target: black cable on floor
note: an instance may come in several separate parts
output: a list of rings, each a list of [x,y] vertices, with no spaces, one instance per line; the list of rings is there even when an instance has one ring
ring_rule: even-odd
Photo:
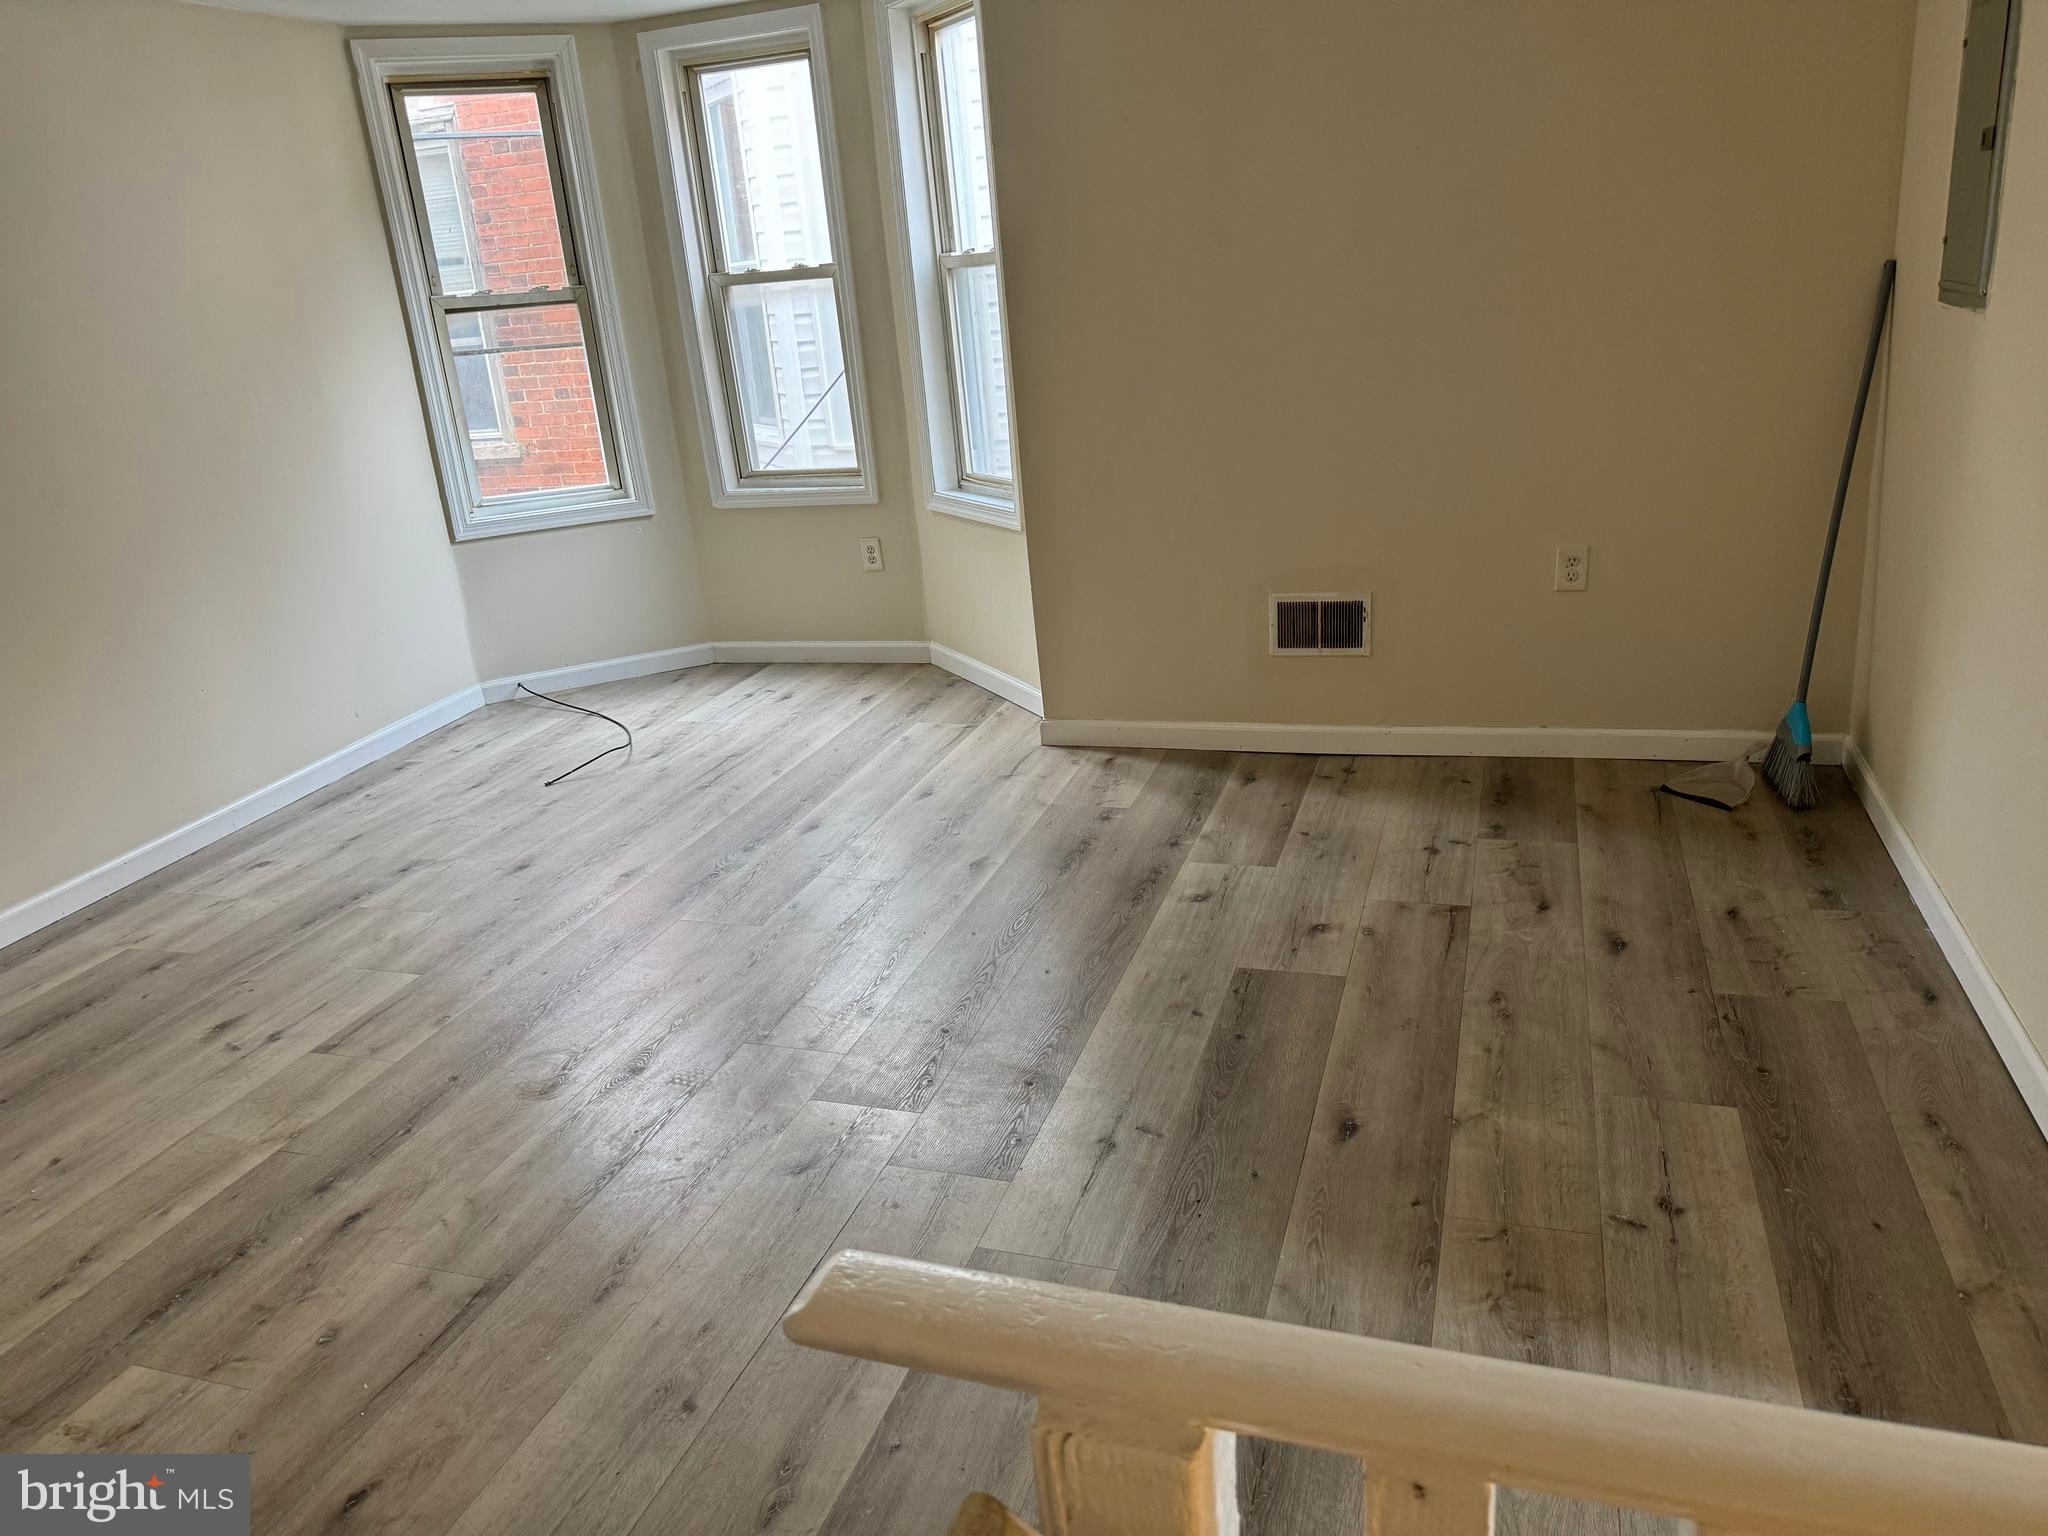
[[[521,682],[517,686],[519,690],[541,699],[606,721],[622,730],[627,740],[606,749],[554,778],[543,781],[543,787],[551,787],[591,764],[614,752],[632,750],[633,735],[629,727],[622,722],[602,712],[541,692]]]

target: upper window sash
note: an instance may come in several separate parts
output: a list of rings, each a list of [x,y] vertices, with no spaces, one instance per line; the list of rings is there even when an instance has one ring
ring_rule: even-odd
[[[849,505],[877,499],[852,290],[844,255],[845,228],[820,12],[814,5],[653,30],[641,35],[640,46],[686,342],[699,383],[697,401],[714,504],[723,506]],[[740,159],[744,146],[730,137],[760,123],[761,103],[743,98],[777,92],[789,97],[796,153],[775,168],[802,216],[742,207],[742,186],[767,174]]]
[[[967,126],[954,120],[940,72],[939,34],[974,17],[974,6],[970,3],[920,17],[915,31],[932,209],[938,249],[947,258],[980,257],[992,263],[995,244],[992,216],[985,227],[972,213],[963,221],[962,208],[974,201],[972,191],[956,185],[953,172],[955,147],[963,147]]]
[[[452,534],[457,540],[650,514],[647,472],[602,224],[591,181],[591,153],[573,39],[549,37],[361,39],[351,44],[404,304],[423,386],[423,401]],[[537,268],[532,286],[492,279],[490,250],[467,205],[471,189],[488,187],[466,158],[479,140],[503,146],[530,137],[541,147],[540,166],[527,157],[519,169],[530,182],[543,164],[556,237],[521,253]],[[446,163],[460,225],[461,261],[441,253],[423,166]],[[464,102],[532,101],[524,116],[465,127]],[[586,405],[567,425],[545,423],[536,404],[544,381],[551,401],[565,388]],[[581,355],[569,373],[550,358],[573,351]]]

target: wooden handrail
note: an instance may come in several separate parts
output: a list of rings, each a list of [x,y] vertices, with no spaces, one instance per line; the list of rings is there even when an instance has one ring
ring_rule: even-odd
[[[1452,1493],[1501,1484],[1693,1519],[1706,1531],[1762,1536],[2039,1536],[2048,1531],[2048,1449],[1419,1347],[848,1250],[829,1259],[796,1299],[783,1323],[788,1338],[806,1345],[1038,1395],[1040,1402],[1040,1481],[1086,1464],[1058,1445],[1092,1436],[1178,1461],[1189,1489],[1216,1478],[1215,1453],[1199,1432],[1231,1431],[1358,1455],[1381,1483],[1424,1467]],[[1488,1524],[1426,1524],[1389,1510],[1385,1530],[1485,1530]],[[1226,1529],[1222,1523],[1145,1522],[1145,1530]],[[1081,1531],[1054,1511],[1045,1516],[1048,1531]]]

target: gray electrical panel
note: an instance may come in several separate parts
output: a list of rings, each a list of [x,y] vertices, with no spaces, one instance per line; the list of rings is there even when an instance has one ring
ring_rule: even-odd
[[[1962,66],[1940,281],[1940,301],[1957,306],[1981,309],[1987,302],[2017,50],[2020,0],[1971,0]]]

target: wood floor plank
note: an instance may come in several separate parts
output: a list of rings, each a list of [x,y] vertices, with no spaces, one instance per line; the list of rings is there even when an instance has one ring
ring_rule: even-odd
[[[988,1492],[1030,1521],[1037,1517],[1030,1434],[1035,1402],[1026,1396],[940,1376],[914,1372],[903,1382],[822,1528],[823,1536],[892,1536],[945,1529],[963,1498],[970,1492]],[[971,1256],[969,1268],[1094,1290],[1110,1290],[1116,1277],[1108,1271],[983,1249]]]
[[[1457,1026],[1464,986],[1470,915],[1464,907],[1377,902],[1368,905],[1357,954],[1344,991],[1267,1314],[1284,1321],[1411,1342],[1426,1342],[1432,1329],[1457,1065]]]
[[[1132,1232],[1129,1214],[1176,1137],[1175,1127],[1196,1091],[1194,1077],[1215,1020],[1224,1013],[1236,969],[1232,961],[1264,906],[1272,871],[1262,868],[1189,863],[1180,870],[1021,1165],[988,1246],[1114,1268]]]
[[[1577,835],[1577,809],[1574,764],[1571,758],[1488,758],[1482,764],[1481,801],[1478,835],[1485,839],[1515,842],[1575,842]]]
[[[1062,755],[1074,757],[1081,766],[1076,775],[1076,784],[1086,802],[1101,808],[1123,808],[1133,804],[1165,754],[1155,749],[1088,750],[1064,749]]]
[[[1459,1059],[1447,1199],[1452,1216],[1496,1226],[1519,1225],[1599,1233],[1599,1184],[1576,849],[1566,842],[1480,842],[1458,1048]]]
[[[38,1095],[49,1084],[121,1042],[165,1009],[167,998],[190,999],[195,982],[218,973],[211,961],[140,949],[89,950],[92,964],[74,969],[53,984],[27,995],[0,1015],[0,1092],[15,1104]]]
[[[1605,1093],[1702,1103],[1715,1102],[1716,1079],[1711,1067],[1714,1000],[1673,811],[1681,802],[1656,791],[1667,771],[1660,764],[1580,760],[1576,765],[1584,938],[1596,1089]]]
[[[214,1451],[250,1455],[253,1494],[266,1521],[270,1511],[294,1508],[395,1398],[476,1320],[496,1296],[496,1285],[476,1278],[393,1264],[379,1267],[339,1303],[334,1313],[259,1386],[236,1394],[191,1444]]]
[[[1310,756],[1244,752],[1238,755],[1189,856],[1196,862],[1232,865],[1272,865],[1277,863],[1286,845],[1317,760]]]
[[[335,1286],[381,1241],[387,1225],[447,1179],[456,1188],[509,1153],[533,1118],[557,1114],[549,1089],[562,1078],[557,1055],[564,1043],[585,1038],[611,1001],[604,988],[557,998],[544,974],[535,989],[546,1005],[476,1013],[460,1030],[429,1042],[411,1074],[381,1077],[289,1142],[293,1148],[266,1158],[0,1358],[0,1404],[14,1421],[33,1426],[81,1401],[132,1358],[203,1377],[262,1367],[288,1351],[331,1305]]]
[[[311,1196],[283,1215],[279,1230],[233,1253],[233,1262],[182,1293],[176,1311],[154,1319],[149,1343],[131,1345],[135,1360],[245,1386],[263,1379],[318,1326],[352,1282],[353,1272],[401,1256],[427,1213],[469,1193],[478,1177],[517,1147],[524,1131],[567,1112],[571,1105],[519,1095],[529,1064],[521,1053],[480,1049],[462,1055],[436,1085],[450,1094],[420,1101],[386,1075],[355,1095],[306,1134],[287,1143],[326,1171]],[[629,978],[614,974],[619,987],[602,986],[543,1015],[539,1027],[557,1048],[598,1018],[610,1022]],[[392,1118],[409,1108],[425,1112],[426,1123]]]
[[[1164,900],[1211,805],[1217,788],[1216,764],[1208,757],[1183,757],[1158,765],[1135,804],[1114,817],[1086,879],[1063,887],[1054,911],[940,1079],[897,1158],[902,1165],[1008,1180],[1015,1173],[1089,1035]]]
[[[203,1131],[194,1132],[8,1254],[0,1268],[0,1347],[12,1345],[34,1331],[269,1156],[277,1143],[252,1143]]]
[[[12,1240],[29,1241],[314,1050],[331,1030],[409,989],[413,978],[385,973],[326,969],[313,959],[253,975],[190,1006],[168,1011],[148,1040],[121,1054],[99,1074],[77,1074],[22,1107],[0,1132],[0,1216]],[[145,1117],[133,1112],[138,1100],[152,1106]]]
[[[1996,1435],[2006,1433],[2007,1421],[1865,1060],[1853,1024],[1841,1003],[1736,997],[1722,1000],[1717,1030],[1725,1089],[1740,1107],[1803,1391],[1809,1406]]]
[[[1608,1368],[1608,1337],[1599,1235],[1453,1219],[1448,1223],[1432,1341],[1440,1348],[1578,1371],[1604,1373]],[[1500,1536],[1540,1536],[1568,1530],[1578,1536],[1605,1536],[1619,1530],[1619,1512],[1532,1491],[1502,1488],[1497,1497],[1496,1528]]]
[[[2042,1189],[2048,1186],[2048,1146],[1918,913],[1824,913],[1821,923],[1860,1043],[1979,1343],[2014,1435],[2048,1444],[2048,1224],[2039,1219]]]
[[[814,807],[749,856],[747,867],[727,878],[685,910],[683,915],[742,924],[766,924],[809,883],[825,872],[862,831],[866,831],[957,747],[970,727],[965,724],[931,724],[918,721],[905,726],[864,765]],[[996,701],[983,697],[991,713]]]
[[[1267,970],[1301,970],[1343,975],[1348,968],[1384,827],[1387,801],[1376,790],[1385,769],[1384,760],[1326,756],[1318,758],[1241,963]]]
[[[705,1113],[670,1145],[641,1156],[514,1278],[476,1321],[414,1377],[306,1497],[272,1517],[273,1530],[448,1530],[608,1341],[635,1307],[653,1293],[713,1213],[742,1189],[774,1145],[784,1147],[814,1079],[765,1066],[746,1080],[760,1087],[744,1099],[705,1101]]]
[[[772,1330],[633,1528],[646,1536],[674,1529],[678,1510],[687,1509],[696,1536],[742,1536],[768,1528],[817,1530],[823,1523],[908,1373],[898,1368],[798,1346]],[[894,1168],[885,1169],[832,1245],[957,1265],[968,1264],[1003,1187],[991,1181]]]
[[[1816,910],[1909,913],[1916,911],[1912,896],[1841,768],[1821,766],[1814,769],[1819,802],[1806,812],[1793,812],[1772,796],[1768,802],[1792,856],[1805,893]]]
[[[631,1049],[596,1076],[592,1091],[539,1128],[473,1184],[461,1187],[460,1199],[417,1200],[389,1229],[389,1251],[406,1263],[508,1281],[617,1178],[634,1173],[633,1164],[646,1152],[658,1156],[671,1145],[690,1145],[700,1123],[716,1123],[719,1102],[757,1100],[765,1090],[764,1074],[799,1069],[814,1078],[829,1066],[824,1059],[757,1046],[736,1046],[728,1037],[696,1027],[687,1014],[675,1014],[637,1038]]]
[[[1838,998],[1812,911],[1779,828],[1774,796],[1758,794],[1733,811],[1675,799],[1669,812],[1678,829],[1710,978],[1716,993],[1788,997]]]
[[[1193,1084],[1193,1099],[1132,1213],[1132,1239],[1120,1262],[1119,1287],[1124,1293],[1210,1309],[1260,1315],[1272,1286],[1344,984],[1340,979],[1316,974],[1239,970],[1232,981],[1228,1003],[1212,1029]]]
[[[1080,764],[1037,746],[1037,720],[1014,709],[995,714],[829,866],[824,879],[863,879],[878,883],[877,898],[867,920],[832,950],[808,990],[792,1007],[811,1044],[845,1050],[859,1042],[906,980],[928,956],[1073,778]]]
[[[285,1143],[383,1075],[394,1064],[376,1060],[309,1052],[300,1056],[235,1100],[206,1123],[204,1130],[251,1144]]]
[[[1973,1012],[1967,996],[1949,968],[1931,931],[1918,913],[1820,911],[1816,916],[1816,929],[1843,998],[1884,993],[1917,998],[1924,1005],[1956,1018]],[[1874,1061],[1872,1066],[1882,1076],[1882,1064]]]
[[[145,1452],[189,1452],[204,1444],[214,1424],[246,1396],[240,1389],[136,1366],[124,1370],[96,1394],[27,1447],[32,1453],[88,1455]]]
[[[480,993],[505,985],[530,986],[533,958],[560,950],[564,936],[595,925],[606,943],[594,946],[581,934],[586,966],[599,969],[637,949],[818,799],[827,785],[834,787],[905,724],[944,699],[947,683],[932,669],[912,668],[896,679],[845,689],[797,715],[763,717],[673,783],[656,751],[634,766],[623,787],[597,782],[587,803],[564,798],[553,820],[535,817],[521,844],[485,862],[472,886],[482,897],[461,909],[461,923],[436,925],[430,981],[330,1042],[330,1048],[360,1055],[400,1056],[474,1003]],[[556,971],[563,986],[579,985],[579,972]]]
[[[497,1532],[516,1520],[560,1533],[614,1533],[634,1525],[868,1191],[911,1122],[899,1112],[813,1102],[804,1107],[754,1171],[710,1219],[659,1286],[643,1299],[491,1480],[454,1528],[459,1532]]]
[[[1376,780],[1388,806],[1369,891],[1371,901],[1461,905],[1471,900],[1472,856],[1480,819],[1481,772],[1476,760],[1465,758],[1392,758]]]
[[[1764,1220],[1750,1168],[1740,1113],[1726,1107],[1604,1097],[1599,1102],[1606,1290],[1613,1374],[1666,1385],[1792,1404],[1800,1402],[1800,1389]]]
[[[1175,1020],[1135,1021],[1126,1029],[1107,1016],[1094,1033],[1006,1194],[987,1232],[988,1245],[1017,1253],[1114,1270],[1133,1236],[1131,1214],[1172,1151],[1175,1129],[1192,1098],[1215,1021],[1190,1015]]]
[[[1433,1330],[1457,1069],[1457,1031],[1467,963],[1469,912],[1461,906],[1374,902],[1367,906],[1337,1019],[1266,1311],[1277,1320],[1416,1343],[1428,1343]],[[1239,1481],[1251,1529],[1274,1536],[1303,1531],[1317,1536],[1361,1529],[1365,1499],[1357,1461],[1308,1448],[1251,1441],[1244,1448]]]
[[[26,955],[19,963],[0,971],[0,1042],[11,1037],[16,1027],[8,1017],[54,988],[63,986],[111,961],[121,968],[138,963],[127,950],[101,943],[96,929],[89,944],[82,941],[58,946],[34,955]],[[87,987],[88,996],[99,989]]]
[[[820,1093],[833,1101],[920,1111],[927,1106],[941,1078],[1031,951],[1063,888],[1083,880],[1101,858],[1123,812],[1063,801],[1044,813],[892,993],[868,1006],[865,1025]]]

